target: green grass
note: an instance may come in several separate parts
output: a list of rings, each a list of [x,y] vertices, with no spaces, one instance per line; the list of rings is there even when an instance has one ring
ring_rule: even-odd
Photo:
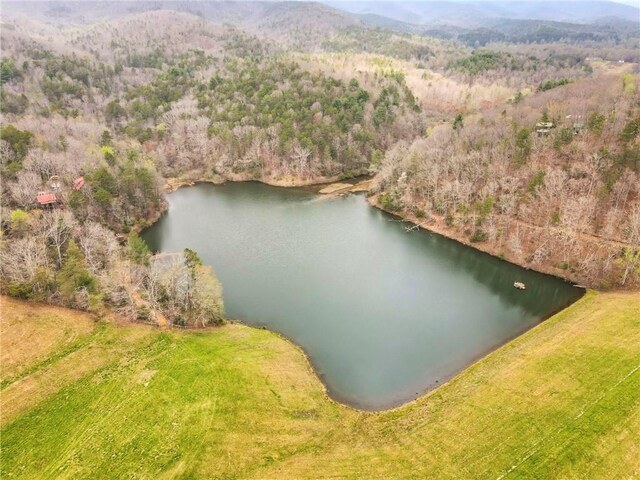
[[[141,327],[120,327],[107,323],[30,360],[23,358],[22,375],[11,377],[0,396],[1,414],[2,478],[180,478],[184,479],[285,478],[576,478],[635,478],[640,476],[640,332],[640,294],[589,294],[571,307],[483,359],[445,385],[409,405],[379,414],[360,412],[331,402],[298,348],[268,331],[233,325],[201,333],[163,332]],[[14,302],[3,310],[3,322],[18,314],[42,325],[50,315],[46,308]],[[11,340],[11,329],[3,329],[2,345]]]

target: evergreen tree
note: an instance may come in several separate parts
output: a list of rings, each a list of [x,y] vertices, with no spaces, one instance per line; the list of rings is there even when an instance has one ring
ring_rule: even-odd
[[[134,231],[129,235],[127,247],[127,253],[130,259],[135,263],[143,265],[148,265],[151,253],[145,241]]]
[[[57,279],[59,290],[65,302],[71,304],[74,300],[79,290],[84,289],[90,294],[96,293],[96,282],[94,278],[86,268],[85,260],[81,251],[75,242],[71,240],[66,251],[63,264],[58,274]]]

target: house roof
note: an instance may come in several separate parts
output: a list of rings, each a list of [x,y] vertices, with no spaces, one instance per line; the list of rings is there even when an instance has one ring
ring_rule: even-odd
[[[84,178],[82,177],[78,177],[80,178],[75,179],[73,184],[73,188],[76,190],[79,190],[84,186],[85,182]]]
[[[58,201],[56,195],[53,193],[42,193],[37,195],[36,200],[40,205],[43,205],[55,203]]]

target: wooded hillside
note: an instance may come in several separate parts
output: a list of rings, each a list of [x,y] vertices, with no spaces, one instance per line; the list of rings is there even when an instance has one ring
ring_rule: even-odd
[[[105,303],[131,317],[148,318],[149,305],[182,322],[182,307],[155,292],[148,254],[131,233],[154,221],[164,209],[165,181],[248,179],[291,185],[370,174],[374,177],[374,199],[383,207],[511,261],[599,288],[634,287],[640,282],[640,116],[637,38],[625,27],[619,37],[542,39],[529,44],[492,40],[476,47],[455,36],[449,39],[372,26],[361,19],[319,4],[260,3],[260,14],[246,15],[245,3],[221,3],[218,17],[203,4],[200,12],[122,3],[110,11],[52,2],[27,17],[19,4],[3,9],[1,75],[2,231],[1,290],[14,295],[99,310]],[[36,199],[40,193],[56,197],[46,208]],[[65,278],[71,260],[83,275]]]

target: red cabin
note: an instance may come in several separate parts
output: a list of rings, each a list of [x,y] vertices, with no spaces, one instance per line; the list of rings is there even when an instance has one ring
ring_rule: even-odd
[[[55,193],[47,192],[41,192],[36,196],[36,200],[39,205],[45,207],[52,207],[58,205],[59,201]]]
[[[85,181],[83,177],[78,177],[80,178],[75,179],[73,183],[73,188],[74,190],[78,190],[82,189],[85,184]]]

